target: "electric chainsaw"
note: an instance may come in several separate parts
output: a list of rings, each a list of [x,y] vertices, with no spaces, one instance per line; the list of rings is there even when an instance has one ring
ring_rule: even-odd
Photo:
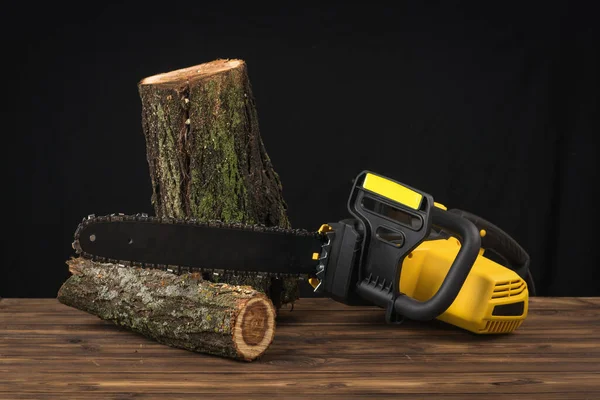
[[[478,334],[508,333],[518,328],[527,316],[529,294],[536,295],[529,267],[529,256],[518,243],[502,230],[481,218],[461,210],[449,210],[426,193],[370,171],[363,171],[355,178],[347,205],[351,218],[322,225],[317,232],[215,221],[150,217],[146,214],[127,215],[87,216],[77,228],[72,246],[82,257],[131,267],[156,268],[179,274],[188,272],[250,274],[264,274],[279,278],[290,275],[306,278],[316,292],[348,305],[375,305],[384,309],[387,323],[400,323],[405,318],[423,321],[437,319]]]

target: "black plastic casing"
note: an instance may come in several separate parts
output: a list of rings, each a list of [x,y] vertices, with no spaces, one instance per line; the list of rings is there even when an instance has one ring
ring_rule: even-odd
[[[356,287],[358,279],[359,269],[360,255],[363,239],[358,222],[352,219],[349,219],[334,223],[327,223],[333,230],[326,234],[331,242],[330,253],[328,257],[327,265],[324,282],[325,286],[324,291],[333,299],[344,304],[351,305],[369,305],[373,304],[360,297],[356,292]]]

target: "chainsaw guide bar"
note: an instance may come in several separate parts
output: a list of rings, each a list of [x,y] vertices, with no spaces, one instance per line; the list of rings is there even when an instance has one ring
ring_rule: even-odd
[[[76,230],[72,247],[82,257],[98,262],[111,263],[131,267],[158,269],[178,274],[193,272],[242,276],[255,275],[277,277],[297,277],[302,279],[315,274],[320,263],[324,261],[321,255],[325,240],[325,234],[303,230],[236,223],[227,223],[213,220],[181,219],[155,217],[144,214],[129,215],[119,214],[96,216],[92,214],[84,218]]]

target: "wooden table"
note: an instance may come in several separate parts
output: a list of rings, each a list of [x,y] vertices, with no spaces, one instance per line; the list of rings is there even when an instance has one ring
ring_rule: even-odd
[[[533,298],[531,302],[528,320],[515,333],[503,336],[476,336],[436,321],[428,323],[408,322],[399,326],[385,325],[382,309],[364,307],[353,308],[325,299],[301,299],[293,311],[283,310],[279,318],[274,342],[262,359],[249,363],[193,353],[161,345],[82,312],[65,306],[52,299],[4,299],[0,301],[0,399],[36,398],[145,399],[238,398],[242,399],[315,398],[358,398],[463,399],[470,396],[481,399],[600,398],[600,298]]]

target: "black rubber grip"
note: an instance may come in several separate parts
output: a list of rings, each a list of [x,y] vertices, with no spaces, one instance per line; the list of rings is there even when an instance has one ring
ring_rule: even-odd
[[[394,300],[394,309],[398,313],[414,320],[431,320],[437,317],[447,310],[457,297],[478,255],[481,245],[481,238],[477,228],[471,221],[433,206],[432,211],[432,224],[441,228],[458,238],[461,243],[461,247],[444,280],[438,291],[428,300],[422,302],[402,294]]]
[[[481,240],[482,247],[487,250],[491,250],[501,257],[505,259],[509,265],[505,265],[514,271],[526,281],[530,294],[535,296],[535,290],[532,278],[529,270],[530,258],[527,252],[508,234],[490,222],[469,212],[457,209],[451,209],[450,212],[470,221],[480,230],[485,230],[485,235]]]

